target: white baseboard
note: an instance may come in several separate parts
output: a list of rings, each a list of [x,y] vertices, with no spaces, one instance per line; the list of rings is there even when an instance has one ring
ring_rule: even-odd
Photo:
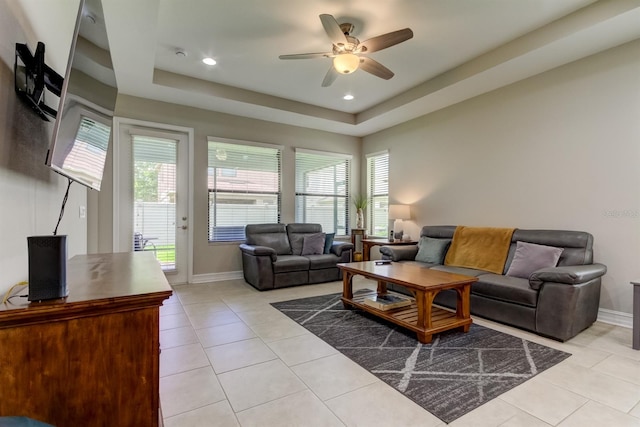
[[[230,271],[228,272],[212,273],[193,275],[190,283],[194,284],[214,282],[224,281],[231,280],[243,279],[243,271]]]
[[[632,328],[633,320],[633,315],[629,313],[626,313],[607,309],[599,308],[597,320],[601,322],[620,326],[628,328]]]

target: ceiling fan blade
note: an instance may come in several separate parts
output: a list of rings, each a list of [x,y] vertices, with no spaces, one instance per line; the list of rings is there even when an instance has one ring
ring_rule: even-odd
[[[361,57],[361,63],[359,68],[366,72],[367,72],[383,79],[388,80],[394,76],[393,72],[378,62],[370,58],[366,57]]]
[[[348,41],[345,35],[341,30],[339,25],[333,16],[328,14],[321,14],[319,16],[323,26],[327,34],[334,45],[345,45]]]
[[[368,53],[378,51],[400,43],[412,38],[413,34],[412,30],[408,28],[384,34],[361,42],[358,47],[361,53]]]
[[[327,87],[329,86],[335,81],[339,74],[332,65],[331,65],[327,73],[324,78],[323,82],[322,83],[322,87]]]
[[[309,53],[297,54],[281,55],[280,54],[279,59],[287,60],[292,59],[309,59],[321,57],[331,57],[336,56],[331,52],[324,52],[322,53]]]

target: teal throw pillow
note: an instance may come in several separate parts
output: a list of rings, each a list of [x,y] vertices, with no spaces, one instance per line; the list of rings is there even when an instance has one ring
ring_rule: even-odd
[[[438,264],[443,264],[446,253],[451,243],[451,239],[437,239],[424,236],[422,236],[418,244],[419,249],[414,260],[427,263]]]
[[[335,234],[336,233],[326,233],[325,236],[324,250],[324,254],[329,254],[334,240]]]

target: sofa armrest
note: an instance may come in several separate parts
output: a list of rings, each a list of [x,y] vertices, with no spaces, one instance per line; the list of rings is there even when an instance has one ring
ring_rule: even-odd
[[[240,244],[239,246],[241,251],[247,254],[254,256],[269,256],[274,263],[277,259],[277,255],[274,249],[269,247],[263,246],[256,246],[245,244]]]
[[[395,262],[397,261],[410,260],[414,260],[416,255],[418,252],[418,245],[404,245],[402,246],[381,246],[379,250],[382,255],[384,259],[390,259]]]
[[[339,257],[341,257],[343,252],[346,251],[353,250],[354,246],[352,243],[348,242],[344,242],[334,241],[331,247],[330,252],[338,256]]]
[[[544,282],[550,282],[574,285],[586,282],[604,275],[607,270],[606,265],[596,263],[588,265],[564,266],[550,268],[546,268],[535,271],[529,278],[529,284],[532,289],[539,290]]]

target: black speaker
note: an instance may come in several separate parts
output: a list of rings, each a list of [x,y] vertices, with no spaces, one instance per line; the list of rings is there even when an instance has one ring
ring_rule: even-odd
[[[35,301],[62,298],[68,296],[66,278],[67,242],[67,235],[52,235],[50,236],[35,236],[27,237],[28,243],[29,265],[29,284],[28,301]]]

